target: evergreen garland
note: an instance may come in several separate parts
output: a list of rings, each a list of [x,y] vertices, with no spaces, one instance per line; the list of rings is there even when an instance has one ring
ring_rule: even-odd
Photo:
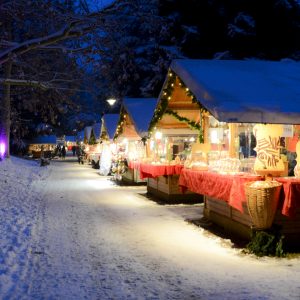
[[[101,133],[100,140],[100,141],[107,140],[109,140],[108,135],[106,131],[104,131]]]
[[[201,104],[197,99],[193,93],[189,90],[181,79],[172,71],[168,72],[168,77],[163,90],[158,108],[155,109],[153,118],[150,123],[148,131],[149,131],[149,138],[153,130],[158,122],[164,114],[168,114],[173,116],[179,121],[187,123],[191,128],[199,131],[199,142],[204,144],[204,138],[202,114],[207,111]],[[178,79],[180,87],[185,90],[186,95],[190,97],[192,101],[192,103],[196,103],[199,107],[201,117],[200,118],[200,122],[198,123],[187,118],[183,117],[179,115],[175,112],[167,108],[169,100],[171,99],[171,95],[173,92],[176,79]]]
[[[279,228],[274,227],[270,229],[265,231],[257,231],[253,233],[252,238],[249,244],[246,246],[247,248],[246,252],[252,253],[258,256],[272,256],[283,257],[286,255],[284,250],[283,247],[283,242],[284,236],[280,234],[280,232]]]
[[[200,123],[194,122],[196,121],[191,121],[191,120],[185,117],[180,116],[177,112],[173,111],[174,110],[167,109],[165,112],[165,113],[173,116],[178,120],[181,122],[184,122],[188,124],[191,128],[199,131],[199,141],[200,143],[204,143],[204,138],[202,122]]]
[[[149,129],[148,129],[150,136],[152,132],[152,131],[156,125],[159,120],[161,119],[167,108],[170,97],[174,89],[174,86],[176,81],[176,77],[177,77],[173,72],[169,72],[168,74],[168,78],[166,82],[165,86],[162,92],[160,101],[159,106],[155,109],[153,118],[152,119],[149,125]]]
[[[113,139],[115,140],[123,133],[124,129],[124,127],[126,120],[127,113],[124,107],[122,107],[120,111],[120,116],[117,127],[115,134]]]
[[[93,131],[92,129],[91,134],[89,142],[89,145],[95,145],[96,144],[96,140],[95,135]]]

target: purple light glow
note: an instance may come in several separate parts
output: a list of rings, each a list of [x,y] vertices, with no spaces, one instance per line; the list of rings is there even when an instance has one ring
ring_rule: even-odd
[[[6,151],[6,146],[4,142],[0,142],[0,156],[3,157]]]

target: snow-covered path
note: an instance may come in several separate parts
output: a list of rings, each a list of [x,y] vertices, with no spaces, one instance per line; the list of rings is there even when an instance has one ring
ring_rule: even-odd
[[[11,299],[237,299],[300,299],[300,258],[294,260],[266,258],[259,259],[241,254],[238,250],[232,249],[229,242],[212,236],[201,229],[184,221],[184,216],[191,216],[202,212],[202,207],[198,205],[189,207],[179,206],[160,206],[144,197],[145,187],[117,187],[106,177],[98,176],[97,171],[88,166],[82,166],[73,161],[51,162],[50,175],[45,184],[35,186],[43,199],[33,243],[32,267],[27,271],[22,283],[29,286],[27,293],[22,295],[16,290]]]

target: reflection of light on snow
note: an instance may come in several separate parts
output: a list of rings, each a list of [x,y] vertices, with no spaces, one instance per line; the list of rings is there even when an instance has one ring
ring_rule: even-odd
[[[64,181],[64,185],[63,189],[65,192],[68,191],[74,191],[78,190],[79,191],[87,191],[96,190],[94,191],[100,190],[109,189],[113,187],[114,185],[115,184],[106,177],[105,178],[104,176],[105,180],[99,180],[99,178],[94,179],[90,179],[86,178],[83,181],[81,176],[81,180],[76,178],[66,179]],[[52,181],[54,188],[55,186],[60,187],[61,185],[61,181]]]

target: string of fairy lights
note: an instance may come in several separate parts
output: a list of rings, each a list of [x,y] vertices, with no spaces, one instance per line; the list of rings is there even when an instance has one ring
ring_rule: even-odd
[[[150,122],[148,130],[149,133],[148,138],[151,138],[151,136],[156,127],[157,123],[161,120],[164,114],[170,115],[177,119],[178,121],[186,123],[190,128],[198,131],[198,137],[200,143],[204,143],[204,131],[203,127],[204,121],[204,113],[207,113],[207,110],[198,102],[196,97],[178,76],[173,71],[169,71],[168,76],[163,89],[161,95],[160,101],[157,107],[154,111],[154,114]],[[184,90],[186,95],[191,99],[191,102],[197,104],[199,107],[200,114],[200,118],[199,122],[194,121],[180,115],[175,111],[168,108],[168,104],[172,97],[175,86],[177,80],[180,87]],[[120,112],[120,116],[114,137],[114,140],[117,140],[119,136],[123,133],[126,123],[127,113],[124,107],[122,107]]]
[[[164,114],[169,114],[176,118],[178,121],[186,123],[190,128],[198,131],[199,142],[204,144],[204,132],[203,128],[204,120],[203,121],[204,115],[207,111],[197,100],[195,96],[179,77],[173,71],[169,71],[167,79],[161,95],[160,101],[158,107],[154,110],[154,115],[149,125],[149,139],[156,127],[156,125],[162,118]],[[200,121],[196,122],[185,117],[181,116],[176,112],[168,108],[168,104],[172,97],[173,92],[175,87],[176,81],[178,81],[180,87],[185,91],[186,95],[190,98],[192,103],[196,103],[199,107],[200,115]]]
[[[117,139],[121,134],[122,136],[123,130],[124,132],[124,127],[126,124],[127,113],[124,107],[122,107],[120,111],[120,116],[117,126],[115,134],[113,139],[116,140],[117,140]]]

